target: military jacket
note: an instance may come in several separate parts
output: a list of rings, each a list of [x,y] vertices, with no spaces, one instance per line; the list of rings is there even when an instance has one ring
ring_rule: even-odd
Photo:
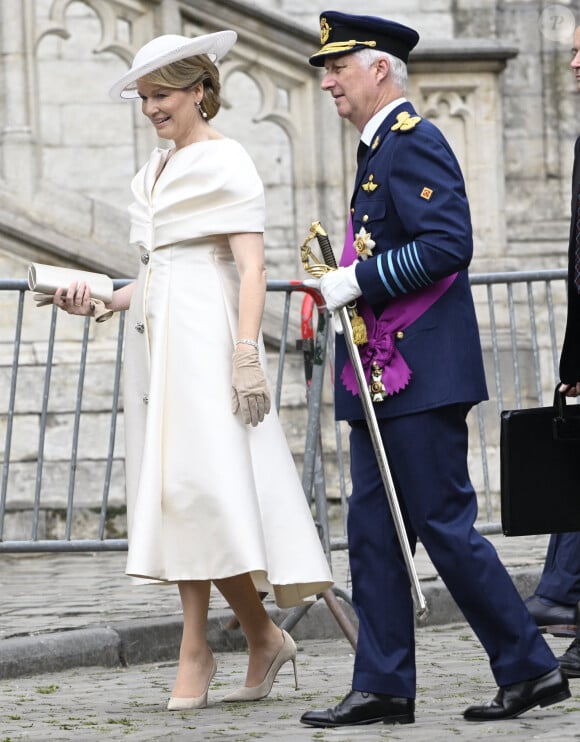
[[[393,340],[412,372],[408,386],[374,405],[378,418],[408,414],[454,403],[476,403],[488,397],[478,328],[467,272],[473,249],[471,218],[462,173],[453,152],[440,130],[430,122],[419,117],[410,103],[405,101],[388,115],[379,128],[357,171],[351,205],[351,212],[355,237],[363,232],[374,244],[371,255],[365,259],[357,258],[356,276],[362,291],[361,301],[368,302],[377,318],[391,302],[431,285],[445,277],[458,274],[452,284],[438,300]],[[348,357],[343,335],[336,335],[335,407],[337,419],[364,419],[360,396],[349,391],[341,382],[340,373]]]

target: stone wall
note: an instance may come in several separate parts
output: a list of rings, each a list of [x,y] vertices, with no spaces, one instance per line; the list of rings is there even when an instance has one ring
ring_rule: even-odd
[[[222,66],[225,105],[214,124],[225,133],[237,137],[250,151],[266,184],[268,203],[267,233],[271,277],[300,277],[298,249],[311,220],[322,217],[339,240],[345,219],[356,131],[338,121],[328,96],[319,91],[319,72],[306,65],[307,54],[316,47],[319,7],[312,3],[263,1],[259,3],[157,0],[30,0],[2,9],[1,68],[0,230],[16,229],[37,244],[40,230],[55,258],[99,264],[118,275],[131,275],[135,264],[125,249],[130,178],[157,142],[135,103],[117,104],[106,96],[110,83],[125,70],[135,48],[155,34],[170,31],[193,34],[228,26],[237,29],[240,39]],[[545,37],[539,19],[544,4],[533,0],[525,2],[417,0],[410,2],[368,3],[368,12],[386,13],[419,29],[422,39],[410,61],[411,96],[422,114],[436,121],[449,137],[463,165],[472,202],[476,241],[474,271],[500,267],[547,266],[561,252],[567,229],[569,179],[578,102],[568,65],[570,44]],[[577,14],[579,2],[557,6]],[[351,5],[337,2],[337,10]]]

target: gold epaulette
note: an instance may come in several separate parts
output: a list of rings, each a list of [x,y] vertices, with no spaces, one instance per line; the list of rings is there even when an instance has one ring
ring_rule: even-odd
[[[405,132],[410,130],[414,128],[421,120],[421,116],[411,116],[408,111],[403,111],[397,115],[397,122],[391,128],[392,131],[396,131]]]

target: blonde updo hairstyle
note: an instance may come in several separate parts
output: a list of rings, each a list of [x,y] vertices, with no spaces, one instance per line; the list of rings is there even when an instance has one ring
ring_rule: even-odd
[[[219,73],[217,68],[207,55],[203,54],[176,61],[151,72],[141,78],[145,82],[169,88],[185,90],[195,87],[199,83],[203,84],[203,97],[200,105],[207,115],[207,120],[214,118],[217,114],[221,106]]]

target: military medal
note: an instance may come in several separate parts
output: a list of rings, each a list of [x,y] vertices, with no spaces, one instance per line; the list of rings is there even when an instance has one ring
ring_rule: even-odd
[[[353,245],[358,257],[365,260],[372,255],[372,251],[376,243],[371,238],[371,233],[366,231],[364,227],[361,227],[360,231],[355,234],[355,239]]]
[[[382,402],[386,397],[386,392],[385,387],[382,381],[382,370],[375,361],[372,363],[371,370],[371,378],[369,386],[372,402]]]

